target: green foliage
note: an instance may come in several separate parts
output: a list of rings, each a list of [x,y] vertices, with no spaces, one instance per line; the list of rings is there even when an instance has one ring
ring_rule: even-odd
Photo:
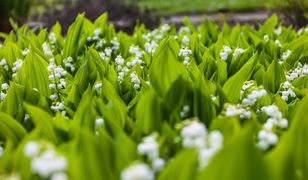
[[[4,35],[5,39],[0,45],[0,180],[18,176],[22,179],[52,179],[61,177],[65,179],[131,179],[135,178],[148,179],[308,179],[306,138],[307,132],[308,54],[308,38],[307,29],[296,31],[291,27],[278,26],[277,16],[272,16],[257,30],[247,25],[231,27],[225,24],[221,29],[214,23],[207,20],[196,29],[185,18],[183,27],[177,32],[174,25],[162,25],[154,30],[149,30],[141,25],[136,27],[133,36],[122,32],[116,33],[112,24],[107,24],[107,14],[103,14],[93,23],[80,14],[69,29],[66,36],[61,36],[61,24],[56,24],[49,33],[43,29],[37,34],[27,27],[17,27],[16,32]]]

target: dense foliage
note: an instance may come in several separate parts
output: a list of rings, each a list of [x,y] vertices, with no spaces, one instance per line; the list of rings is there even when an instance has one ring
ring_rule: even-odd
[[[57,23],[49,33],[45,28],[36,33],[24,26],[16,29],[8,35],[2,35],[5,39],[0,49],[0,179],[12,178],[19,179],[50,179],[54,180],[73,179],[207,179],[211,180],[238,179],[308,179],[307,143],[308,133],[308,98],[306,97],[308,84],[308,28],[297,31],[291,27],[283,27],[278,24],[276,16],[272,16],[257,30],[248,25],[231,27],[225,24],[221,29],[214,23],[206,21],[196,29],[186,19],[182,28],[177,32],[173,25],[164,24],[152,31],[148,30],[142,25],[135,28],[134,34],[116,33],[112,24],[107,25],[107,16],[105,13],[93,23],[80,14],[70,28],[65,38],[61,34],[61,26]]]

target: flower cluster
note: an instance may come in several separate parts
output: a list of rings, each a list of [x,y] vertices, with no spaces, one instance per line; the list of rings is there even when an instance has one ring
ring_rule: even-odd
[[[94,86],[94,89],[98,91],[101,91],[102,89],[102,82],[96,82]]]
[[[190,56],[192,53],[192,51],[190,49],[186,48],[181,48],[179,52],[179,56],[184,58],[183,64],[185,65],[189,65],[190,60]]]
[[[118,73],[118,81],[121,83],[124,79],[124,78],[127,74],[129,71],[129,67],[128,69],[125,65],[125,61],[124,58],[120,55],[118,55],[115,59],[116,68]]]
[[[257,101],[259,99],[267,95],[267,91],[261,86],[257,87],[255,81],[245,81],[240,92],[240,97],[242,100],[242,105],[247,107],[248,106],[253,106]]]
[[[180,113],[180,115],[182,119],[187,118],[190,111],[190,109],[189,105],[185,105]]]
[[[4,70],[8,71],[9,69],[9,67],[7,63],[6,59],[3,58],[0,62],[0,66],[3,67]]]
[[[52,180],[60,179],[63,180],[69,179],[68,178],[66,174],[67,166],[67,161],[65,157],[58,154],[55,150],[52,145],[48,144],[45,144],[34,141],[30,141],[25,145],[24,150],[24,155],[31,159],[31,171],[36,174],[43,178],[50,178]]]
[[[103,126],[104,126],[105,123],[103,118],[102,117],[98,117],[97,119],[96,117],[95,124],[95,129],[96,131],[95,132],[97,136],[99,136],[99,132],[98,129]]]
[[[126,169],[124,169],[121,173],[121,180],[154,180],[155,178],[154,172],[153,172],[147,164],[143,163],[136,163],[131,165]]]
[[[151,42],[146,42],[144,46],[146,52],[153,56],[158,46],[157,42],[153,41],[149,41]]]
[[[53,54],[49,46],[45,41],[42,45],[42,47],[44,54],[45,54],[50,57],[53,57]]]
[[[281,64],[288,59],[292,52],[291,50],[288,50],[282,54],[281,61],[278,62]]]
[[[157,43],[157,42],[161,41],[164,37],[164,33],[170,30],[170,25],[166,24],[163,24],[160,28],[156,29],[153,29],[155,30],[149,32],[142,35],[143,39],[144,39],[148,42],[149,42],[153,41]]]
[[[259,140],[257,144],[258,147],[263,150],[267,150],[270,147],[276,145],[278,141],[278,137],[275,133],[275,129],[278,128],[284,129],[288,127],[288,120],[282,117],[282,113],[279,110],[277,106],[273,104],[274,105],[264,106],[261,108],[261,112],[265,113],[269,118],[266,121],[263,125],[263,129],[259,131],[258,136],[258,140]]]
[[[115,51],[119,50],[120,48],[120,44],[117,37],[114,37],[110,42],[112,46],[111,49]]]
[[[249,119],[251,117],[251,113],[248,109],[241,106],[240,104],[237,105],[229,104],[224,105],[226,106],[225,111],[225,116],[228,117],[240,116],[241,119]]]
[[[182,138],[183,138],[182,145],[183,147],[188,148],[197,148],[199,156],[199,167],[202,168],[206,166],[214,155],[220,150],[223,144],[223,135],[218,131],[213,131],[209,133],[208,133],[207,129],[203,123],[201,123],[194,119],[194,120],[190,121],[189,120],[183,129],[182,129],[180,133]]]
[[[236,48],[233,53],[233,59],[237,59],[239,56],[240,55],[244,53],[246,51],[244,49],[240,48]]]
[[[12,77],[15,78],[16,77],[18,72],[21,68],[23,63],[23,60],[21,59],[17,59],[13,64],[12,72],[13,71]]]
[[[109,61],[109,60],[111,57],[113,50],[109,47],[108,47],[104,49],[104,51],[99,52],[100,57],[105,61]]]
[[[73,63],[73,58],[72,57],[68,57],[64,59],[63,60],[64,64],[66,68],[69,68],[71,72],[74,72],[75,70],[76,69],[74,64]]]
[[[286,79],[289,81],[293,81],[298,78],[301,77],[307,76],[308,74],[308,65],[306,64],[304,64],[304,66],[300,63],[298,63],[297,67],[294,69],[290,70],[286,76]]]
[[[283,99],[286,101],[290,100],[289,99],[289,97],[294,98],[296,97],[296,95],[294,91],[292,90],[292,86],[290,82],[289,81],[285,81],[284,84],[283,82],[281,86],[283,90],[282,92],[281,90],[282,98]]]
[[[129,67],[133,67],[137,65],[138,63],[142,69],[143,68],[142,63],[143,65],[143,61],[142,59],[144,52],[145,51],[140,50],[138,46],[132,45],[131,47],[130,45],[129,52],[129,53],[133,55],[133,57],[131,61],[129,62],[127,62],[127,66]]]
[[[25,56],[30,53],[30,49],[29,48],[25,48],[22,52],[23,56]]]
[[[50,32],[49,36],[48,37],[49,40],[51,44],[54,44],[52,45],[56,44],[57,41],[56,36],[54,32]]]
[[[138,154],[145,156],[147,160],[151,162],[151,166],[145,163],[136,162],[131,165],[127,168],[122,171],[121,175],[121,179],[124,180],[144,179],[147,180],[147,179],[151,180],[155,179],[155,173],[158,172],[164,167],[165,163],[164,159],[160,158],[159,155],[159,146],[157,140],[157,136],[155,135],[150,135],[148,136],[143,138],[143,140],[139,145],[138,143],[137,151],[138,149]]]
[[[266,96],[267,93],[265,89],[261,88],[262,89],[255,89],[251,90],[249,94],[242,100],[242,105],[245,106],[253,106],[257,101],[259,99],[265,96]]]
[[[225,61],[227,60],[229,55],[232,51],[233,50],[229,47],[225,45],[224,45],[222,50],[220,52],[220,58]]]
[[[151,135],[146,137],[145,137],[141,143],[139,144],[138,145],[138,152],[141,156],[142,155],[146,156],[147,159],[151,161],[152,165],[151,166],[154,172],[158,172],[159,171],[164,167],[165,163],[164,159],[160,158],[159,155],[159,146],[157,140],[157,136],[155,135]]]
[[[8,83],[3,83],[1,86],[0,101],[3,101],[6,96],[7,92],[10,87]]]
[[[49,74],[49,78],[48,76],[50,82],[49,87],[52,90],[53,94],[51,94],[50,98],[53,102],[51,109],[55,111],[60,111],[64,116],[66,113],[66,111],[64,109],[64,105],[60,98],[58,100],[60,90],[66,88],[66,84],[65,77],[67,73],[61,66],[57,66],[55,63],[55,62],[54,58],[50,58],[50,63],[48,67]]]
[[[134,72],[130,74],[131,82],[133,83],[133,87],[138,90],[139,88],[140,90],[140,84],[141,82],[138,76],[135,72]]]
[[[181,44],[182,42],[181,47],[188,47],[188,46],[190,42],[190,40],[188,36],[186,35],[185,34],[182,38]]]

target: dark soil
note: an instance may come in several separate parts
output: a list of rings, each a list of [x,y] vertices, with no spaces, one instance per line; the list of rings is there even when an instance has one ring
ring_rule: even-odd
[[[138,8],[132,5],[130,6],[121,6],[121,3],[117,3],[116,1],[104,0],[98,0],[94,1],[89,1],[73,6],[65,5],[65,11],[50,12],[45,14],[41,21],[43,25],[49,28],[53,26],[58,21],[62,26],[63,33],[67,32],[69,26],[75,19],[78,14],[84,12],[86,17],[92,21],[93,21],[98,17],[105,12],[108,12],[109,21],[114,24],[117,30],[122,30],[126,32],[131,33],[135,25],[141,22],[145,24],[149,28],[153,28],[158,25],[159,19],[151,15],[151,11],[147,11],[142,13],[139,12]],[[36,23],[33,25],[37,25]]]

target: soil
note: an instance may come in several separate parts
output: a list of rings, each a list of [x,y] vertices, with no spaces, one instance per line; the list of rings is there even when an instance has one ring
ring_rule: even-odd
[[[133,6],[125,7],[118,4],[122,3],[115,3],[115,1],[105,0],[99,0],[95,1],[91,1],[91,3],[85,2],[79,4],[74,6],[67,5],[64,9],[66,10],[64,11],[50,12],[44,15],[42,19],[38,20],[42,23],[37,23],[37,19],[33,18],[29,24],[33,26],[42,25],[51,28],[57,21],[62,25],[62,29],[63,33],[67,32],[69,25],[73,22],[78,14],[84,12],[86,17],[92,21],[93,21],[98,17],[105,12],[108,12],[109,21],[114,24],[116,29],[124,31],[130,33],[132,33],[134,26],[140,22],[144,23],[148,28],[154,28],[159,23],[159,19],[152,16],[150,11],[147,11],[141,14],[138,10],[138,8]]]

